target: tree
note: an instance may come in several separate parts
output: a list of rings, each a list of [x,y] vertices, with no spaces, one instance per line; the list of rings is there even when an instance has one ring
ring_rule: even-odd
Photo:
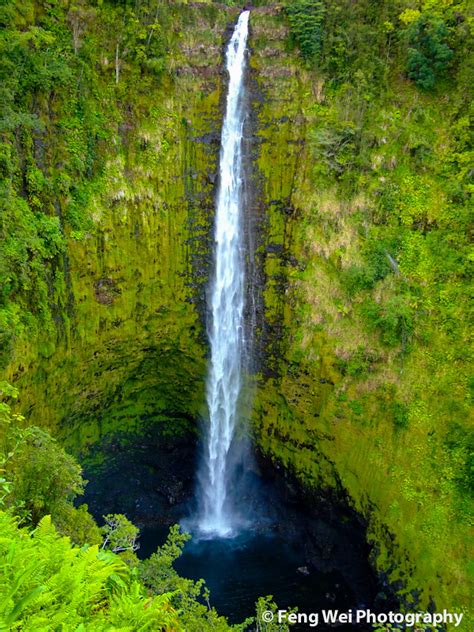
[[[95,10],[86,3],[80,0],[78,1],[73,1],[67,12],[67,22],[70,27],[72,34],[74,53],[77,55],[82,42],[83,35],[89,24],[95,16]]]
[[[60,513],[63,506],[73,501],[76,496],[82,494],[84,489],[84,482],[80,465],[76,463],[73,457],[67,454],[47,432],[37,427],[33,426],[22,430],[13,427],[10,433],[12,441],[16,441],[15,451],[5,468],[7,476],[12,482],[12,501],[21,502],[23,516],[29,518],[33,524],[37,524],[42,517],[49,514],[54,515]]]
[[[115,553],[127,551],[135,552],[140,547],[137,541],[139,533],[139,529],[129,521],[125,515],[121,514],[109,514],[104,516],[105,524],[101,529],[104,539],[101,549],[109,549]]]
[[[75,544],[99,544],[102,540],[100,532],[93,518],[88,512],[86,504],[76,508],[73,504],[75,498],[83,492],[86,483],[83,479],[81,467],[72,456],[67,454],[64,450],[48,432],[34,426],[25,428],[25,420],[23,416],[12,412],[10,407],[4,400],[0,405],[0,506],[9,508],[27,525],[35,527],[44,516],[51,515],[56,527],[60,533],[69,536]],[[0,395],[4,398],[15,398],[18,394],[18,390],[5,382],[0,382]]]
[[[319,53],[321,49],[323,30],[323,23],[325,12],[325,7],[323,2],[319,0],[292,0],[287,7],[287,11],[292,31],[303,56],[308,61],[312,61]]]
[[[447,43],[449,33],[446,24],[439,18],[423,14],[417,19],[411,23],[406,32],[408,38],[407,71],[408,77],[414,81],[420,87],[427,90],[433,88],[437,79],[444,75],[453,56],[453,52]]]

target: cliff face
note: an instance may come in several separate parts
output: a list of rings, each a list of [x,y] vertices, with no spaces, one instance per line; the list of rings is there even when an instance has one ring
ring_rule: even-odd
[[[205,365],[204,296],[210,261],[214,194],[221,118],[222,50],[227,23],[231,24],[236,12],[204,6],[193,9],[178,7],[167,17],[166,62],[171,71],[152,81],[144,94],[139,78],[127,75],[125,66],[114,91],[111,62],[101,59],[98,89],[106,91],[103,107],[113,109],[107,122],[107,140],[99,143],[100,169],[89,186],[85,228],[75,232],[64,218],[75,201],[69,195],[59,196],[56,203],[66,244],[64,254],[42,269],[48,294],[45,314],[19,296],[16,300],[32,313],[26,327],[16,333],[7,375],[20,389],[19,405],[32,422],[46,425],[58,433],[75,452],[108,433],[126,429],[139,430],[141,419],[156,420],[171,418],[192,426],[202,406]],[[58,103],[54,114],[37,105],[38,116],[49,121],[39,140],[52,154],[64,151],[65,140],[58,134],[58,118],[63,115],[64,103]],[[51,156],[39,168],[49,178],[55,165]],[[89,25],[91,32],[101,27],[92,21]],[[39,134],[33,130],[33,143]]]
[[[253,417],[256,441],[263,452],[290,470],[309,488],[331,489],[344,496],[366,518],[376,564],[400,590],[405,600],[426,607],[432,598],[439,608],[460,608],[467,604],[466,558],[467,524],[458,489],[459,473],[464,466],[465,446],[460,442],[447,450],[449,427],[456,436],[467,426],[463,374],[456,360],[439,365],[449,339],[427,313],[422,298],[406,295],[416,257],[417,233],[400,261],[390,249],[375,252],[376,274],[365,269],[368,245],[376,243],[378,202],[388,192],[382,184],[398,170],[397,161],[405,150],[419,160],[419,145],[430,144],[430,121],[400,124],[413,119],[419,97],[408,84],[394,85],[394,106],[376,102],[373,127],[360,132],[367,141],[368,166],[357,173],[359,187],[350,193],[341,189],[340,165],[351,175],[350,149],[356,134],[353,122],[343,127],[333,119],[337,102],[350,109],[350,95],[337,99],[325,89],[321,76],[304,68],[298,53],[289,46],[288,24],[282,10],[262,7],[252,11],[250,41],[250,74],[252,181],[249,221],[255,225],[255,257],[250,265],[259,284],[256,300],[257,383]],[[222,112],[222,54],[227,26],[235,20],[236,11],[220,5],[179,5],[159,16],[167,68],[156,80],[134,73],[134,60],[114,66],[114,54],[124,49],[96,14],[87,16],[91,37],[109,38],[98,56],[96,155],[97,166],[84,176],[85,218],[75,223],[73,210],[81,197],[70,185],[54,185],[72,159],[70,146],[80,126],[66,106],[67,97],[37,95],[31,105],[44,125],[23,135],[7,132],[6,143],[18,153],[13,173],[14,194],[35,212],[56,218],[65,245],[38,265],[35,279],[13,293],[2,320],[9,342],[7,376],[20,390],[19,406],[30,422],[51,427],[71,450],[80,453],[106,435],[124,430],[139,431],[144,420],[166,424],[173,431],[193,428],[202,409],[206,359],[204,300],[211,255],[213,207]],[[441,138],[446,140],[450,109],[427,100],[425,104]],[[411,195],[408,206],[422,194],[408,178],[401,187]],[[335,154],[337,176],[320,177],[324,165],[333,159]],[[440,402],[439,389],[447,389],[452,395]],[[406,131],[406,148],[395,145]],[[149,19],[143,42],[153,34]],[[416,309],[419,324],[409,324]],[[433,151],[445,152],[442,142]]]
[[[265,8],[252,16],[252,72],[257,85],[254,107],[258,115],[256,175],[265,216],[260,259],[264,274],[263,364],[254,405],[255,434],[262,451],[297,475],[306,487],[333,490],[342,495],[366,518],[375,564],[399,590],[402,601],[425,608],[433,600],[437,607],[466,608],[468,603],[468,506],[463,478],[469,460],[466,440],[469,433],[467,374],[462,349],[467,338],[465,297],[460,296],[464,273],[461,265],[441,291],[450,255],[439,261],[430,257],[430,241],[453,239],[457,218],[446,231],[451,204],[446,168],[457,145],[456,135],[448,138],[459,111],[459,92],[444,100],[423,96],[398,75],[391,78],[384,94],[362,98],[373,106],[361,105],[357,86],[334,92],[317,71],[308,72],[289,48],[287,24],[282,14]],[[456,298],[445,315],[439,305],[439,291]],[[412,159],[420,145],[432,144],[430,159]],[[388,209],[397,219],[379,218]]]

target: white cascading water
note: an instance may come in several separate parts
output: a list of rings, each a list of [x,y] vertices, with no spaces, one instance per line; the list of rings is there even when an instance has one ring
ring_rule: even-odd
[[[201,477],[199,529],[202,533],[224,538],[234,532],[233,517],[229,489],[229,457],[236,421],[238,401],[241,387],[243,340],[244,276],[242,214],[243,183],[242,144],[244,117],[243,101],[246,45],[248,33],[249,11],[243,11],[240,16],[227,49],[227,68],[229,80],[226,110],[221,136],[220,179],[216,205],[214,271],[211,288],[209,309],[211,314],[209,333],[211,356],[207,388],[207,399],[209,415],[209,427]]]

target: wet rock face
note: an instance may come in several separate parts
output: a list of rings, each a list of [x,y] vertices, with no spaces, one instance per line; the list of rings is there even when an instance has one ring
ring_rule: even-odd
[[[104,305],[111,305],[114,301],[117,296],[120,295],[120,290],[112,278],[101,278],[94,284],[95,296],[96,301]]]
[[[348,580],[360,602],[376,604],[376,595],[382,588],[369,562],[371,548],[366,541],[366,526],[361,517],[357,514],[340,498],[334,494],[305,489],[293,476],[259,454],[258,459],[261,475],[261,481],[266,491],[265,496],[268,503],[266,514],[273,524],[274,529],[288,542],[304,542],[306,565],[297,571],[305,575],[314,572],[330,573],[337,571]]]
[[[162,433],[152,425],[140,436],[124,434],[110,438],[90,452],[84,464],[84,475],[89,481],[84,499],[98,522],[102,523],[102,516],[108,513],[124,513],[141,529],[147,528],[164,529],[179,521],[185,514],[187,505],[193,496],[197,442],[196,433],[186,432],[180,435]]]

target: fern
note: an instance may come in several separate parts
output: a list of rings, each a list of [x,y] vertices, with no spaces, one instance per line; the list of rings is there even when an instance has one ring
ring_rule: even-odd
[[[32,533],[18,527],[17,521],[7,512],[0,511],[0,630],[21,630],[27,632],[56,629],[98,632],[110,630],[137,631],[141,630],[172,631],[180,629],[176,613],[170,604],[171,592],[150,597],[132,572],[118,556],[108,551],[100,551],[97,545],[79,548],[72,545],[69,538],[59,535],[48,516],[44,517]]]

